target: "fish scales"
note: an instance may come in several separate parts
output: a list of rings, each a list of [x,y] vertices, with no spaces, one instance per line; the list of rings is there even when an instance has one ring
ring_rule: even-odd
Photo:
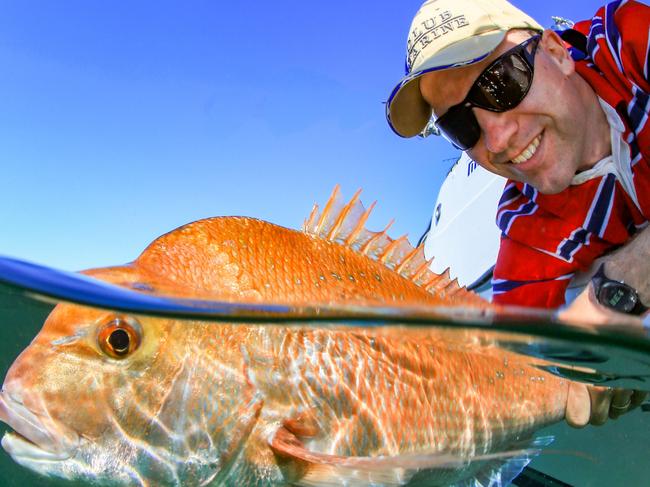
[[[373,328],[309,328],[218,324],[133,316],[62,303],[55,308],[30,346],[18,357],[7,374],[0,397],[0,418],[16,431],[3,437],[3,447],[19,463],[45,475],[124,485],[333,485],[346,482],[352,485],[444,485],[464,481],[496,467],[481,456],[516,448],[543,426],[563,419],[568,383],[535,367],[535,361],[500,349],[485,333],[427,329]],[[192,223],[159,237],[131,264],[87,271],[87,275],[121,286],[175,296],[245,302],[300,305],[441,306],[472,306],[486,309],[490,306],[443,275],[428,272],[422,250],[361,227],[368,213],[355,198],[346,206],[340,205],[337,191],[323,211],[315,210],[302,233],[244,217],[213,218]],[[427,462],[404,468],[398,461],[425,454]],[[459,464],[436,464],[446,454],[464,460]]]
[[[239,302],[243,301],[300,304],[361,304],[365,305],[430,304],[450,304],[440,296],[432,294],[382,264],[340,244],[254,219],[233,217],[208,219],[193,223],[157,240],[133,263],[142,279],[154,282],[164,291],[168,288],[177,296],[215,298]],[[472,295],[467,301],[476,304],[477,300]]]
[[[436,449],[440,440],[445,448],[463,454],[487,453],[482,449],[502,445],[513,431],[523,432],[537,426],[533,418],[557,419],[564,407],[562,394],[554,395],[555,401],[535,401],[528,398],[543,397],[550,388],[557,387],[560,391],[562,383],[531,367],[526,359],[511,355],[508,367],[504,366],[502,349],[492,355],[484,346],[466,347],[464,351],[451,354],[446,352],[454,346],[453,337],[442,339],[425,334],[417,338],[368,337],[364,332],[327,331],[283,331],[283,340],[291,340],[286,334],[300,334],[293,345],[277,354],[280,359],[276,367],[281,370],[297,370],[297,381],[307,383],[310,397],[301,397],[295,407],[324,402],[334,423],[359,411],[368,411],[374,419],[372,428],[382,431],[381,444],[374,445],[374,455],[394,455],[406,451],[415,451],[427,445]],[[353,443],[341,443],[336,446],[322,444],[315,449],[322,451],[334,448],[336,454],[351,456],[364,455]],[[471,436],[466,446],[473,451],[464,451],[461,442],[465,433],[486,437],[480,441]],[[329,433],[334,429],[330,424],[318,428]],[[259,372],[272,374],[276,370],[262,367]],[[305,345],[306,340],[318,343],[318,347]],[[273,390],[285,391],[274,387],[264,397],[272,397]],[[469,371],[465,374],[453,376],[456,370]],[[441,438],[436,433],[445,429],[446,435]],[[400,401],[381,401],[396,396]],[[261,384],[274,384],[268,377]],[[340,338],[344,345],[343,349],[337,346]],[[287,373],[288,381],[296,379]],[[327,444],[329,436],[322,439]]]

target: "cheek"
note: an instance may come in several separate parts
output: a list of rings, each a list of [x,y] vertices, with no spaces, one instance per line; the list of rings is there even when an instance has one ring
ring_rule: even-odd
[[[536,62],[533,83],[527,96],[522,103],[527,112],[551,115],[568,111],[572,105],[572,92],[569,78],[554,64],[549,62],[543,57],[538,57],[538,62]]]
[[[50,418],[54,425],[61,425],[63,435],[68,428],[91,438],[99,438],[107,426],[107,411],[110,407],[112,392],[101,372],[101,365],[95,364],[87,366],[79,361],[70,361],[60,357],[46,357],[40,365],[41,371],[32,383],[27,385],[24,390],[24,401],[27,407],[42,414],[46,418]]]

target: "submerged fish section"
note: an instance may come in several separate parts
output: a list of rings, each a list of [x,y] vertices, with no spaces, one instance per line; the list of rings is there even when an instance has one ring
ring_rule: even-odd
[[[416,475],[428,477],[435,486],[498,472],[504,458],[529,446],[537,429],[563,419],[567,388],[566,381],[536,367],[537,359],[524,358],[494,346],[491,339],[478,334],[389,327],[324,327],[211,323],[147,317],[61,304],[50,314],[42,330],[9,368],[0,397],[0,418],[14,430],[1,440],[4,448],[16,462],[42,474],[76,480],[151,485],[201,485],[207,482],[259,485],[330,485],[333,477],[363,485],[376,485],[375,470],[381,470],[384,485],[408,485]],[[400,456],[417,454],[421,464],[407,468],[395,463]],[[390,467],[376,460],[394,459]]]
[[[55,313],[8,373],[0,416],[10,426],[3,441],[3,486],[23,481],[28,474],[9,459],[45,476],[37,478],[38,485],[62,481],[122,485],[342,485],[467,485],[498,480],[503,486],[532,460],[557,477],[575,472],[554,470],[554,463],[583,464],[582,472],[607,471],[607,462],[623,461],[610,453],[597,459],[588,451],[611,444],[609,436],[624,437],[630,452],[640,454],[628,445],[630,435],[648,421],[640,411],[602,428],[576,431],[562,423],[562,385],[570,380],[645,389],[650,375],[648,344],[643,338],[614,329],[597,333],[580,328],[553,327],[535,315],[496,319],[431,316],[428,324],[422,314],[388,309],[384,316],[363,316],[358,308],[342,310],[332,320],[297,312],[295,320],[268,315],[264,306],[224,311],[215,305],[208,320],[179,319],[178,309],[156,317],[65,304]],[[3,352],[5,370],[20,351],[17,330],[27,342],[51,309],[30,291],[14,286],[2,286],[2,334],[13,347]],[[575,440],[586,435],[603,437],[576,449]],[[596,476],[582,479],[588,485],[607,485]],[[30,322],[31,330],[11,324]]]

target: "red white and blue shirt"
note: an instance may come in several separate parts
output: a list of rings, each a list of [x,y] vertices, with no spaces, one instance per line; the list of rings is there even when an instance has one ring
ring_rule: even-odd
[[[564,305],[567,286],[575,274],[589,269],[595,259],[624,244],[650,221],[650,124],[647,119],[650,112],[649,54],[650,6],[631,0],[618,0],[601,7],[593,18],[576,24],[574,28],[586,36],[586,54],[574,48],[569,50],[576,61],[576,70],[591,86],[599,97],[611,128],[612,154],[589,170],[578,174],[567,189],[556,195],[544,195],[528,184],[508,180],[499,204],[496,221],[502,233],[501,242],[493,279],[493,300],[497,303],[550,308]]]

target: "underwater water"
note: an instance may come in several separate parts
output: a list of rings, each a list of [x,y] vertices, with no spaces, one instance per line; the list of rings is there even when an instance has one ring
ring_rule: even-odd
[[[253,306],[241,308],[180,301],[130,300],[132,296],[115,294],[90,282],[67,280],[68,275],[48,274],[44,269],[17,266],[8,272],[0,266],[0,279],[6,282],[0,285],[0,374],[3,378],[11,364],[37,333],[56,302],[61,299],[143,315],[146,309],[158,317],[171,316],[195,321],[200,317],[216,326],[234,321],[257,326],[275,326],[286,324],[296,327],[352,326],[369,330],[397,329],[402,335],[434,333],[444,330],[463,336],[468,330],[492,337],[505,349],[519,353],[563,377],[582,382],[650,391],[650,340],[636,331],[610,327],[595,331],[551,322],[548,315],[516,314],[488,318],[469,313],[415,314],[397,310],[364,310],[358,308],[318,314],[310,310],[292,310],[279,306],[256,310]],[[570,428],[562,422],[541,430],[539,435],[552,435],[555,440],[536,457],[515,484],[520,486],[561,485],[586,486],[647,485],[650,474],[648,435],[650,428],[650,414],[640,408],[600,427],[589,426],[579,430]],[[73,483],[39,476],[15,463],[6,452],[0,450],[0,486],[49,485],[74,485]],[[9,429],[0,423],[0,435]]]

